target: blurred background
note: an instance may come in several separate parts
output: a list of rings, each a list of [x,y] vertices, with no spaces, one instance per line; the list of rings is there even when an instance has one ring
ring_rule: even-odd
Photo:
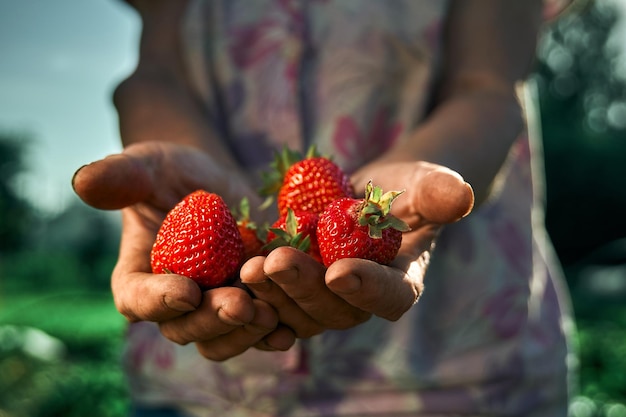
[[[119,0],[29,0],[20,2],[0,1],[0,417],[79,416],[124,417],[128,404],[125,382],[119,364],[125,322],[114,308],[109,289],[109,275],[116,259],[119,225],[117,213],[96,211],[85,206],[72,193],[70,182],[73,172],[83,164],[120,150],[116,117],[110,101],[112,88],[134,68],[140,23],[134,12]],[[580,393],[571,403],[571,417],[626,417],[626,197],[626,0],[599,0],[569,13],[547,28],[539,47],[533,77],[538,89],[544,144],[547,203],[546,222],[570,287],[578,329]]]

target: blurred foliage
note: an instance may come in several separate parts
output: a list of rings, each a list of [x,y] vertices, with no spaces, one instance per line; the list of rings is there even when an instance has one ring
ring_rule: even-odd
[[[543,129],[547,195],[546,224],[565,269],[575,308],[580,365],[580,393],[571,403],[570,417],[626,417],[626,216],[621,215],[626,207],[626,70],[626,62],[609,36],[616,23],[616,9],[607,1],[588,2],[586,9],[564,16],[548,28],[539,47],[534,78],[538,84]],[[126,415],[129,403],[120,358],[125,322],[113,306],[109,289],[109,279],[117,254],[119,224],[117,214],[96,211],[75,200],[63,212],[53,215],[36,212],[19,194],[16,183],[26,167],[25,156],[31,141],[24,135],[0,134],[0,417],[86,416],[121,417]]]
[[[570,403],[570,417],[626,417],[626,340],[625,336],[626,322],[626,309],[623,303],[607,303],[603,300],[593,299],[584,299],[579,297],[575,303],[576,308],[582,305],[587,311],[582,314],[583,318],[578,318],[576,324],[578,328],[577,339],[580,366],[578,375],[579,383],[577,396]]]
[[[19,194],[19,177],[28,168],[25,164],[26,153],[31,142],[24,135],[0,134],[0,416],[4,417],[83,416],[113,417],[126,415],[129,401],[120,361],[123,336],[124,320],[114,307],[109,290],[110,275],[116,260],[120,227],[117,214],[96,211],[75,200],[62,212],[55,214],[39,212]]]
[[[110,295],[102,292],[75,291],[44,295],[31,294],[11,297],[4,300],[0,320],[0,417],[41,417],[46,416],[81,417],[85,416],[120,417],[127,414],[129,403],[125,380],[120,367],[120,357],[124,320],[114,309]]]
[[[612,320],[593,321],[586,319],[578,323],[584,330],[580,335],[581,355],[580,359],[583,365],[580,378],[584,381],[589,381],[583,388],[581,394],[602,401],[621,399],[626,399],[626,343],[624,343],[624,334],[626,327],[626,309],[612,307],[614,308],[605,308],[605,314],[612,315]]]
[[[3,278],[0,282],[0,291],[28,290],[41,291],[64,288],[79,288],[108,291],[110,283],[110,275],[117,258],[120,225],[116,213],[100,212],[76,201],[60,213],[52,216],[39,214],[31,207],[25,205],[21,210],[20,216],[29,218],[29,227],[16,239],[22,242],[19,250],[14,247],[9,251],[0,253],[0,273]],[[10,219],[11,214],[0,212],[0,216]]]
[[[626,209],[626,67],[623,44],[612,37],[618,18],[616,6],[608,1],[589,1],[580,9],[565,15],[547,30],[539,46],[534,77],[538,84],[546,173],[546,225],[564,269],[572,295],[576,321],[580,365],[579,396],[572,401],[570,412],[571,417],[626,417],[626,216],[622,216]]]
[[[32,210],[27,201],[19,195],[15,182],[19,176],[26,168],[25,160],[27,147],[30,143],[28,138],[23,135],[15,135],[7,133],[0,133],[0,254],[19,251],[23,246],[32,218]]]
[[[539,46],[536,76],[539,85],[546,172],[547,194],[546,223],[560,258],[566,267],[583,260],[586,255],[617,239],[626,237],[626,218],[623,214],[626,207],[626,78],[626,58],[623,54],[623,42],[615,42],[610,37],[617,21],[617,8],[609,1],[590,2],[583,12],[567,14],[550,27]],[[622,261],[626,261],[624,252]]]

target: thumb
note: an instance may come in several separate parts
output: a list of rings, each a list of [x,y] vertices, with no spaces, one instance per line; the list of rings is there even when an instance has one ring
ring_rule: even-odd
[[[118,260],[112,274],[111,287],[114,301],[117,309],[131,322],[143,320],[156,321],[167,320],[193,310],[201,303],[202,293],[195,281],[183,276],[174,274],[151,274],[150,254],[156,233],[156,229],[148,226],[150,222],[134,209],[128,208],[121,211],[122,215],[122,230]]]
[[[470,213],[474,205],[474,193],[472,187],[456,172],[443,167],[438,167],[423,175],[419,175],[411,197],[414,212],[424,219],[435,224],[446,224],[456,222]]]
[[[87,204],[98,209],[109,210],[121,209],[147,199],[153,191],[153,181],[150,173],[140,159],[123,153],[109,156],[101,160],[93,162],[78,169],[72,179],[72,186],[76,194]]]
[[[440,225],[452,223],[464,217],[470,213],[474,205],[474,193],[472,188],[462,177],[459,173],[443,166],[422,161],[396,162],[376,165],[355,174],[355,184],[362,184],[371,179],[373,183],[382,186],[385,191],[405,189],[405,193],[393,205],[393,212],[407,222],[412,227],[417,227],[424,224],[431,224]]]
[[[158,275],[141,272],[135,272],[126,274],[118,272],[119,268],[114,271],[112,278],[112,289],[115,305],[118,311],[131,322],[148,321],[160,322],[174,318],[195,310],[200,305],[202,298],[202,293],[199,287],[190,279],[183,276],[171,274],[166,275],[162,274]]]
[[[255,195],[245,174],[233,166],[225,165],[207,153],[194,147],[171,143],[150,141],[130,145],[120,154],[113,155],[80,168],[74,175],[72,183],[74,189],[81,199],[91,206],[102,209],[119,209],[147,200],[154,206],[167,211],[187,194],[197,189],[203,189],[220,195],[228,205],[233,207],[241,201],[242,196],[250,196],[251,208],[261,205],[261,198]]]

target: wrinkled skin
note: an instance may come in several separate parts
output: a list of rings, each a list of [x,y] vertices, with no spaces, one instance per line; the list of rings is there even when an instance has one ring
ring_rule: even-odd
[[[196,342],[200,351],[209,358],[219,360],[233,356],[253,346],[263,349],[287,350],[298,337],[309,337],[328,329],[344,329],[363,323],[373,314],[395,321],[418,300],[423,284],[422,280],[430,248],[441,223],[454,222],[468,213],[473,203],[472,189],[458,174],[442,167],[425,163],[399,163],[373,167],[375,174],[365,168],[352,177],[356,184],[363,185],[367,177],[390,189],[404,187],[407,192],[393,204],[394,213],[409,223],[413,230],[405,234],[400,252],[395,262],[389,267],[359,259],[342,259],[326,269],[307,254],[288,247],[276,249],[266,257],[254,257],[241,268],[241,280],[251,292],[239,287],[216,288],[202,293],[192,280],[172,274],[167,279],[150,273],[149,254],[160,223],[169,209],[189,191],[202,188],[222,194],[229,205],[235,204],[243,194],[257,203],[259,199],[239,180],[232,176],[211,172],[214,163],[208,155],[186,146],[147,142],[129,147],[120,155],[112,156],[83,167],[76,174],[73,182],[77,195],[96,207],[104,196],[108,209],[122,208],[123,231],[119,261],[114,271],[112,285],[116,306],[130,321],[147,320],[158,322],[164,335],[180,344]],[[437,213],[436,223],[425,217],[422,213]],[[119,184],[110,178],[120,178]],[[180,165],[188,168],[181,172]]]
[[[253,257],[242,267],[240,285],[202,292],[193,281],[179,275],[157,276],[150,273],[149,252],[158,228],[167,211],[192,190],[202,188],[220,195],[234,208],[243,196],[250,198],[252,208],[260,203],[246,176],[207,122],[189,85],[180,50],[180,20],[185,11],[187,0],[128,0],[142,17],[143,29],[137,70],[115,90],[114,100],[120,119],[120,132],[125,151],[81,168],[72,179],[76,193],[92,207],[122,210],[123,224],[120,253],[111,281],[116,308],[131,321],[157,321],[164,336],[179,344],[195,343],[200,353],[210,360],[225,360],[253,347],[269,350],[287,350],[298,337],[308,337],[330,329],[346,329],[366,321],[373,315],[395,321],[419,299],[430,250],[441,227],[466,215],[474,205],[486,200],[493,180],[524,123],[515,92],[515,84],[526,77],[532,62],[541,19],[542,1],[504,2],[496,0],[451,0],[438,89],[433,92],[433,109],[426,119],[383,156],[358,170],[351,178],[355,190],[362,190],[369,179],[386,190],[407,189],[406,193],[394,203],[393,212],[413,228],[405,234],[399,255],[390,267],[358,259],[342,259],[326,269],[307,255],[291,248],[279,248],[266,257]],[[461,173],[470,186],[457,173]]]

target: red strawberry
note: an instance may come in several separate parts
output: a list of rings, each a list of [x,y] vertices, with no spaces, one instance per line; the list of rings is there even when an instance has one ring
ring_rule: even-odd
[[[203,288],[210,288],[224,285],[237,271],[243,257],[243,243],[234,218],[225,203],[219,195],[199,190],[188,195],[168,213],[157,235],[151,254],[151,265],[154,274],[173,273],[183,275],[195,281]]]
[[[262,254],[264,243],[259,234],[260,231],[255,223],[250,218],[250,208],[248,199],[244,197],[240,203],[239,209],[237,213],[233,213],[237,219],[237,226],[241,236],[244,248],[243,262],[244,262],[253,257]]]
[[[280,215],[286,215],[288,207],[298,213],[306,211],[318,214],[333,200],[340,198],[353,196],[353,190],[348,176],[334,163],[330,159],[318,155],[313,146],[304,158],[298,153],[285,149],[277,157],[273,164],[274,172],[266,177],[266,186],[261,192],[267,195],[277,194],[277,204]]]
[[[307,212],[302,212],[296,213],[292,210],[288,209],[287,215],[281,216],[269,229],[266,240],[265,251],[268,252],[280,246],[291,246],[301,250],[307,253],[319,262],[321,262],[321,257],[319,253],[319,248],[316,235],[318,220],[318,214]]]
[[[403,192],[392,191],[383,194],[379,187],[373,187],[370,181],[367,185],[364,199],[343,198],[332,202],[320,216],[317,231],[317,236],[321,255],[324,265],[328,267],[338,259],[347,258],[359,258],[368,259],[383,264],[389,264],[396,256],[402,242],[402,232],[410,230],[408,225],[401,220],[389,213],[393,200]]]

